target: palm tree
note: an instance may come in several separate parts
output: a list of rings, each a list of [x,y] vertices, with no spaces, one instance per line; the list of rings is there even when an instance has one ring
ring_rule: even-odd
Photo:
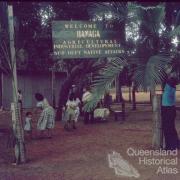
[[[105,2],[103,3],[94,3],[90,4],[89,11],[88,11],[90,15],[94,17],[94,19],[99,20],[106,22],[107,21],[111,23],[116,23],[116,27],[117,25],[119,28],[119,35],[121,40],[121,44],[124,45],[125,45],[126,41],[126,38],[125,27],[127,19],[126,19],[128,11],[127,6],[127,2]],[[121,86],[121,82],[120,81],[122,74],[120,73],[118,74],[117,75],[115,80],[116,92],[116,101],[119,102],[123,101]],[[108,15],[110,15],[110,18],[108,18]]]
[[[171,55],[168,53],[161,52],[160,46],[159,35],[160,24],[163,22],[165,15],[165,11],[164,4],[161,4],[155,7],[145,8],[139,5],[132,3],[128,3],[129,16],[126,16],[126,19],[140,20],[140,38],[137,44],[136,54],[130,57],[126,56],[122,57],[118,57],[114,59],[110,59],[110,62],[103,70],[95,79],[92,84],[93,98],[91,102],[84,107],[86,109],[90,109],[94,108],[99,100],[103,95],[110,87],[112,82],[114,81],[116,77],[122,70],[124,66],[131,65],[135,64],[135,69],[133,73],[133,77],[132,79],[135,83],[138,88],[146,91],[150,90],[153,95],[156,84],[161,84],[166,76],[166,65],[171,62]],[[178,26],[172,33],[176,33]]]

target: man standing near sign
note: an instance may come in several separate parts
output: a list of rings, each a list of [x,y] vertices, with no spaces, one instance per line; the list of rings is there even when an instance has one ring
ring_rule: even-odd
[[[162,126],[165,139],[166,149],[167,150],[173,150],[179,148],[179,141],[177,132],[175,126],[176,109],[175,105],[176,89],[177,81],[174,76],[171,75],[168,79],[165,85],[162,97]]]

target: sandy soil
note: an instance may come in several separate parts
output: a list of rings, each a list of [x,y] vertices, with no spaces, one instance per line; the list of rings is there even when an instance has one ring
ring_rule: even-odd
[[[137,169],[140,175],[139,180],[176,180],[180,179],[180,174],[163,174],[161,173],[157,174],[157,170],[159,166],[155,165],[152,166],[140,164],[138,160],[139,157],[129,157],[126,150],[131,147],[136,150],[141,149],[148,150],[152,149],[151,145],[152,139],[152,116],[151,107],[144,105],[139,105],[137,111],[131,111],[131,107],[127,108],[127,113],[126,120],[123,124],[118,121],[114,121],[113,117],[110,117],[106,123],[98,123],[85,125],[81,122],[79,122],[77,130],[70,132],[65,132],[61,122],[56,122],[56,126],[53,132],[53,139],[36,139],[26,142],[27,154],[28,161],[26,164],[15,167],[10,164],[13,158],[13,149],[9,148],[6,148],[6,136],[2,134],[0,136],[0,180],[125,180],[136,179],[134,178],[129,178],[115,175],[114,169],[110,168],[108,162],[107,155],[113,151],[120,153],[123,157],[125,159]],[[0,119],[1,122],[9,120],[10,116],[8,112],[0,114]],[[180,111],[178,111],[176,125],[180,137]],[[180,163],[176,165],[169,165],[168,168],[176,168],[180,171]],[[178,154],[178,159],[180,159],[180,155]]]

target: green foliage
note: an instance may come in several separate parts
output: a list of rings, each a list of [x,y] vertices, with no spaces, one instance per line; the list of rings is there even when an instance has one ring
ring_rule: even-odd
[[[138,88],[143,90],[146,91],[155,87],[155,85],[160,84],[162,83],[166,75],[166,65],[171,62],[171,60],[170,56],[163,54],[159,54],[157,55],[151,56],[146,64],[137,64],[137,65],[134,70],[135,74],[134,72],[133,80],[134,80],[136,85]]]
[[[9,51],[9,48],[6,41],[3,39],[2,39],[0,43],[0,70],[4,73],[10,75],[12,75],[13,69],[13,63],[12,65]]]
[[[179,36],[180,34],[180,25],[176,27],[169,33],[170,38],[171,37],[176,36]]]
[[[93,95],[92,97],[92,101],[91,101],[84,106],[84,109],[87,111],[89,111],[95,107],[104,94],[104,93],[110,89],[112,84],[117,76],[122,71],[125,66],[127,66],[127,60],[122,57],[119,57],[115,58],[109,58],[109,62],[110,61],[104,68],[103,67],[97,76],[93,79],[91,87],[92,89],[91,91]]]
[[[119,17],[123,17],[121,16],[124,15],[123,19],[129,20],[126,22],[133,21],[135,22],[140,21],[140,32],[139,30],[140,38],[136,44],[136,54],[133,55],[134,57],[127,57],[127,61],[122,61],[122,59],[117,59],[108,65],[100,74],[96,76],[93,82],[92,87],[93,96],[92,101],[86,104],[85,110],[89,110],[96,106],[97,103],[104,94],[110,87],[110,86],[113,81],[122,70],[124,66],[128,66],[131,70],[130,71],[131,76],[132,74],[132,79],[135,83],[137,87],[145,91],[150,89],[154,89],[155,85],[162,83],[166,75],[167,69],[167,65],[171,62],[172,58],[169,54],[162,53],[158,53],[159,49],[158,42],[159,44],[159,31],[161,23],[163,23],[165,16],[165,9],[164,4],[160,4],[154,7],[143,7],[135,3],[128,3],[127,7],[128,13],[120,13],[115,9],[106,3],[102,4],[102,3],[93,8],[94,12],[103,8],[105,13],[111,11],[116,13],[113,14],[119,13]],[[127,51],[129,48],[127,44]],[[176,34],[178,30],[174,32]]]
[[[149,38],[147,39],[151,39],[155,36],[158,36],[159,28],[160,30],[160,25],[163,21],[165,17],[165,9],[164,4],[161,4],[157,6],[153,7],[146,7],[146,8],[134,3],[128,3],[128,12],[129,20],[134,22],[136,21],[140,21],[140,27],[141,25],[140,31],[140,35],[146,36]]]
[[[13,66],[11,63],[9,48],[9,42],[8,44],[9,39],[7,29],[6,31],[0,23],[0,71],[4,72],[3,73],[11,75],[12,74],[12,70]]]

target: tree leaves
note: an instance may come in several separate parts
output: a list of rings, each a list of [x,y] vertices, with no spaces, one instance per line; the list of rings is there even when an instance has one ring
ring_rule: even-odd
[[[171,62],[171,57],[164,54],[160,54],[152,56],[151,56],[146,64],[140,64],[136,67],[135,68],[135,72],[133,78],[138,88],[143,90],[146,91],[151,88],[152,88],[156,86],[154,85],[161,84],[163,80],[166,75],[166,65]]]
[[[91,87],[92,89],[92,100],[86,104],[85,103],[84,109],[85,111],[89,111],[96,107],[97,104],[104,94],[104,93],[110,89],[113,82],[117,76],[123,69],[126,65],[127,67],[127,60],[122,57],[118,57],[114,58],[109,58],[110,62],[105,66],[97,76],[93,79]]]
[[[158,6],[153,9],[149,9],[145,10],[141,8],[140,7],[137,13],[137,14],[141,21],[144,28],[146,28],[146,31],[150,34],[148,35],[158,34],[159,29],[160,27],[160,23],[164,20],[165,14],[164,7],[162,6]]]
[[[169,33],[170,38],[171,37],[176,36],[179,36],[180,34],[180,25],[176,27]]]

